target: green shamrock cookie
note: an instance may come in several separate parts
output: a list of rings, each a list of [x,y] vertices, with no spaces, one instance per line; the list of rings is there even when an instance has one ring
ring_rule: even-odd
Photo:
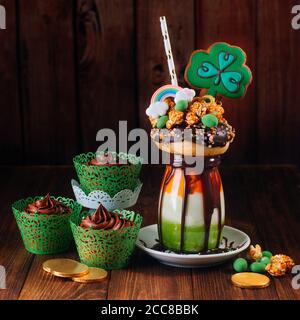
[[[185,80],[193,87],[199,89],[203,88],[208,89],[207,94],[214,96],[217,94],[230,98],[237,98],[241,97],[246,93],[247,87],[250,83],[252,79],[252,75],[250,69],[245,65],[246,61],[246,55],[241,48],[224,43],[214,43],[207,51],[199,50],[192,53],[189,63],[185,71]]]

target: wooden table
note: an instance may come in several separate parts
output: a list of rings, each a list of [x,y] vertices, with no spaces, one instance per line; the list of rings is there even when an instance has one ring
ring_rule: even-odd
[[[42,271],[41,264],[51,256],[38,256],[28,253],[24,248],[10,208],[12,201],[29,196],[50,193],[55,195],[73,196],[69,180],[76,177],[74,169],[70,167],[0,167],[1,183],[0,263],[7,269],[7,290],[0,290],[0,300],[7,299],[198,299],[300,299],[300,290],[294,290],[291,285],[292,276],[288,275],[282,278],[273,280],[269,288],[257,290],[247,290],[234,287],[230,282],[232,271],[230,263],[209,269],[182,269],[164,266],[138,250],[135,253],[131,264],[127,269],[112,271],[106,281],[98,284],[81,284],[54,277]],[[226,200],[226,224],[234,226],[248,233],[254,243],[258,243],[275,253],[283,252],[292,256],[300,264],[300,200],[299,177],[297,169],[291,166],[242,166],[240,167],[225,167],[221,169]],[[144,167],[142,177],[144,185],[138,204],[135,209],[140,210],[144,217],[143,225],[156,223],[156,212],[160,181],[162,173],[161,167]],[[78,258],[76,251],[73,247],[68,253],[56,256]]]

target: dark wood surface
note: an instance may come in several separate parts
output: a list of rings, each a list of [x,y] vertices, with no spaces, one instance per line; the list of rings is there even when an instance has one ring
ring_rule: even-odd
[[[48,192],[56,195],[73,196],[69,181],[76,176],[73,168],[64,166],[58,167],[0,167],[1,189],[0,262],[7,270],[7,290],[0,290],[0,299],[150,299],[296,299],[300,299],[300,290],[294,290],[291,285],[291,274],[279,279],[273,279],[269,288],[257,290],[238,289],[230,284],[230,277],[232,273],[231,263],[208,269],[183,269],[164,266],[136,249],[131,264],[126,269],[111,271],[107,280],[99,284],[81,284],[54,277],[44,272],[41,267],[43,261],[47,260],[50,256],[38,256],[30,254],[24,249],[10,206],[15,200]],[[300,260],[299,244],[300,240],[300,197],[299,173],[294,166],[226,166],[221,168],[226,202],[226,224],[239,228],[249,234],[253,243],[258,243],[275,253],[283,252],[292,256],[298,264]],[[135,210],[140,211],[144,217],[143,225],[148,225],[156,222],[156,209],[158,197],[158,189],[163,170],[158,166],[143,168],[142,177],[144,186]],[[57,256],[79,259],[73,246],[69,252]]]
[[[96,138],[97,131],[102,128],[118,128],[118,120],[127,120],[129,129],[138,127],[149,128],[145,113],[154,89],[169,82],[169,77],[159,24],[159,15],[166,15],[179,82],[183,84],[183,72],[191,51],[200,48],[205,49],[215,41],[225,41],[242,47],[247,52],[249,65],[252,69],[254,78],[245,99],[236,101],[224,100],[226,117],[235,128],[238,135],[229,157],[224,157],[224,163],[231,164],[292,163],[298,165],[300,161],[299,135],[300,115],[298,109],[300,97],[298,92],[300,85],[300,31],[293,30],[291,26],[293,0],[137,0],[1,0],[7,11],[7,29],[0,32],[0,81],[1,93],[0,106],[1,110],[0,125],[1,164],[69,164],[75,153],[94,151],[98,145]]]

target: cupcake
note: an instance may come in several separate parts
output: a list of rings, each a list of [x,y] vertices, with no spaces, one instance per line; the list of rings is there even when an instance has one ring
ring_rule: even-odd
[[[78,252],[81,262],[91,267],[100,267],[106,269],[118,269],[127,266],[129,262],[134,249],[138,233],[141,225],[142,217],[134,212],[122,210],[122,211],[116,210],[110,213],[102,204],[98,209],[91,213],[83,213],[79,216],[72,216],[70,220],[72,230]]]
[[[141,169],[142,163],[140,158],[129,154],[121,153],[118,154],[114,152],[104,153],[90,153],[77,155],[73,160],[76,171],[83,191],[87,194],[93,191],[100,190],[106,192],[111,197],[112,197],[122,190],[127,189],[134,191],[139,183],[139,176]]]
[[[69,247],[72,240],[72,233],[69,224],[69,219],[72,214],[79,215],[82,208],[78,203],[71,199],[59,197],[55,198],[48,194],[44,197],[39,197],[23,199],[16,202],[11,206],[25,247],[29,252],[37,254],[54,254],[66,251]]]

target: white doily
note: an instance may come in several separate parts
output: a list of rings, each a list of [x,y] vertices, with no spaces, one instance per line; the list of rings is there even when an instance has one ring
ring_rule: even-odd
[[[80,184],[76,180],[72,179],[71,183],[77,202],[86,208],[93,209],[97,209],[101,204],[108,210],[123,209],[131,207],[136,204],[139,195],[143,184],[139,181],[137,186],[134,191],[127,189],[125,189],[119,192],[112,198],[105,192],[100,190],[96,190],[91,192],[87,195],[85,193],[81,188]]]

